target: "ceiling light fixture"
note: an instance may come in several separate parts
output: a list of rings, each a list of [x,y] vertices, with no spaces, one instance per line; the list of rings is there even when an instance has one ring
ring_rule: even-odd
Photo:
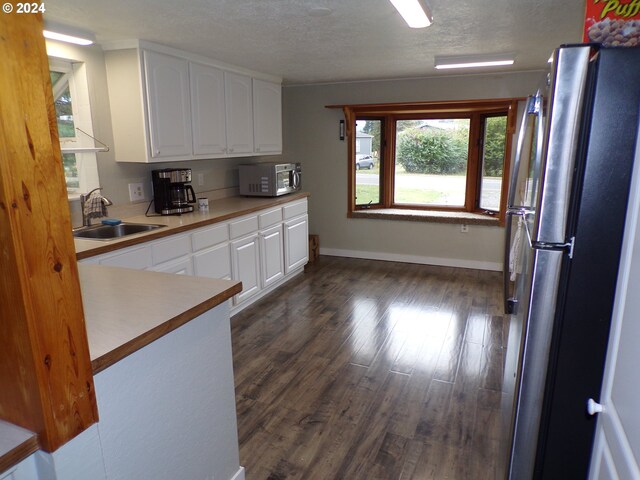
[[[504,66],[514,64],[515,60],[515,54],[509,54],[474,55],[460,56],[435,56],[435,69],[449,69],[470,68],[494,66]]]
[[[411,28],[422,28],[427,27],[432,24],[433,18],[430,6],[425,0],[390,0],[393,5]]]
[[[94,35],[88,32],[59,24],[55,24],[45,21],[45,29],[43,32],[44,37],[50,39],[83,46],[92,45],[95,41]]]

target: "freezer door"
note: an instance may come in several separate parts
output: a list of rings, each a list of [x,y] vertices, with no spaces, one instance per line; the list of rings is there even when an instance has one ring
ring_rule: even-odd
[[[544,142],[542,162],[542,187],[535,232],[533,233],[534,241],[542,246],[565,243],[567,239],[568,212],[570,207],[570,199],[578,149],[584,104],[587,87],[587,81],[592,50],[589,46],[559,48],[554,55],[554,68],[550,87],[548,124]]]

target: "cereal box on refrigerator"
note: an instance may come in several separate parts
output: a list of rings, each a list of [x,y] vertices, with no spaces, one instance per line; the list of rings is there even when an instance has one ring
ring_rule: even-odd
[[[640,0],[587,0],[584,36],[584,41],[600,43],[606,46],[636,46],[640,44]]]

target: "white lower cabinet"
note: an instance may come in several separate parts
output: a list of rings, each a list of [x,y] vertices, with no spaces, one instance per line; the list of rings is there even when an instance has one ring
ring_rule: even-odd
[[[260,240],[260,254],[262,266],[262,287],[265,288],[277,282],[284,277],[283,244],[282,225],[277,226],[260,232],[259,236]]]
[[[194,274],[197,276],[220,279],[231,279],[231,270],[230,247],[228,243],[227,243],[193,254]]]
[[[260,270],[259,254],[258,235],[253,235],[237,240],[231,242],[232,278],[241,281],[243,286],[243,291],[234,297],[234,306],[259,293],[261,287],[259,274]]]
[[[232,314],[237,312],[302,269],[308,260],[308,229],[307,200],[303,199],[287,203],[226,221],[195,229],[113,252],[88,258],[82,262],[212,278],[240,280],[244,289],[233,298]]]
[[[194,276],[194,271],[193,264],[191,258],[187,257],[157,265],[151,268],[152,271],[170,273]]]
[[[146,269],[152,266],[151,251],[148,245],[143,245],[121,250],[116,253],[108,254],[98,257],[98,262],[103,265],[130,268],[140,270]]]
[[[284,223],[284,242],[285,264],[285,274],[305,265],[308,260],[308,216],[304,215],[291,220]]]

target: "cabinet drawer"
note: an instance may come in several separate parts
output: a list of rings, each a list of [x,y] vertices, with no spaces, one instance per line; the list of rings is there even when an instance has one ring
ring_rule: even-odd
[[[252,216],[247,218],[230,223],[230,235],[232,239],[238,238],[258,230],[258,216]]]
[[[259,227],[261,230],[276,224],[282,221],[283,217],[282,208],[276,209],[259,215]]]
[[[223,244],[216,247],[194,254],[194,271],[196,276],[220,279],[224,278],[231,279],[231,270],[230,249],[229,244]]]
[[[288,219],[307,213],[307,200],[305,200],[288,205],[285,205],[283,208],[284,219]]]
[[[194,252],[210,247],[229,240],[228,224],[217,225],[217,226],[200,230],[192,234],[192,247]]]
[[[176,237],[172,237],[166,240],[151,245],[153,264],[155,265],[186,255],[190,253],[190,240],[189,235],[180,235]]]
[[[149,248],[145,246],[140,247],[134,248],[128,251],[115,254],[99,260],[100,265],[116,266],[142,270],[152,266],[151,253]]]

